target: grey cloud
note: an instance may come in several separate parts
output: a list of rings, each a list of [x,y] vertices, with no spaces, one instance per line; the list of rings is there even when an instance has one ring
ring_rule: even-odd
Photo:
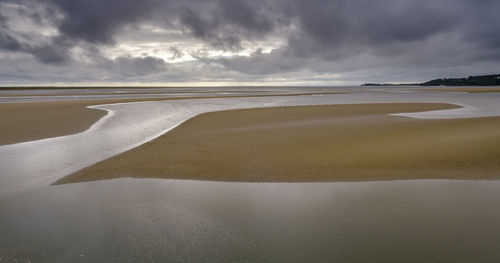
[[[219,0],[210,5],[204,4],[200,11],[199,5],[188,5],[184,6],[180,19],[181,24],[195,37],[202,39],[215,48],[226,50],[240,50],[242,40],[260,38],[272,32],[280,20],[275,17],[276,13],[272,13],[267,9],[269,6],[267,2],[259,0],[255,1],[231,0]]]
[[[498,49],[500,48],[500,18],[498,10],[500,10],[500,1],[490,0],[482,0],[476,7],[475,5],[472,13],[469,9],[465,18],[467,22],[464,29],[467,33],[465,38],[470,42],[480,43],[484,47]],[[500,53],[497,53],[497,57],[500,56]]]
[[[267,6],[265,1],[255,1],[229,0],[218,0],[218,6],[220,9],[220,15],[224,21],[241,27],[251,32],[267,33],[272,31],[274,26],[271,18],[269,17],[263,12]]]
[[[151,57],[138,58],[126,57],[120,57],[109,61],[107,66],[113,71],[125,77],[134,77],[142,75],[147,75],[166,70],[166,63],[162,60],[157,58]]]
[[[293,18],[298,29],[290,34],[285,46],[268,54],[256,52],[249,57],[236,57],[232,59],[223,59],[219,61],[228,68],[249,74],[272,74],[303,70],[314,72],[347,72],[358,69],[413,67],[415,70],[436,65],[449,68],[457,64],[472,64],[487,60],[500,62],[500,18],[495,10],[500,10],[499,1],[484,1],[478,2],[462,0],[412,1],[391,0],[387,1],[341,0],[295,0],[288,10],[289,14]]]
[[[7,19],[5,16],[0,13],[0,49],[15,51],[19,50],[21,47],[20,43],[13,37],[11,35],[6,25]]]
[[[19,35],[7,26],[7,18],[0,13],[0,50],[33,55],[39,62],[54,65],[65,63],[76,69],[79,62],[72,59],[70,50],[74,47],[99,48],[106,45],[114,45],[123,28],[144,23],[162,28],[175,30],[175,46],[184,41],[199,41],[202,45],[201,50],[190,51],[198,66],[180,64],[190,68],[177,76],[168,73],[173,69],[162,60],[154,57],[134,58],[126,56],[111,60],[100,55],[92,56],[92,61],[108,74],[124,78],[161,72],[170,78],[184,77],[190,79],[206,70],[222,78],[226,75],[232,78],[243,79],[263,78],[267,76],[293,76],[292,72],[300,72],[297,76],[337,73],[368,72],[374,76],[386,76],[401,69],[424,77],[429,68],[452,74],[457,64],[472,70],[500,64],[500,17],[498,13],[500,2],[496,0],[473,1],[469,0],[286,0],[106,0],[0,0],[0,3],[16,3],[27,7],[20,14],[41,22],[48,21],[57,28],[59,34],[43,42],[23,42]],[[269,37],[279,37],[283,45],[267,53],[258,48],[249,56],[208,58],[208,50],[240,51],[248,43],[267,42]],[[135,37],[134,41],[149,41],[147,33]],[[172,58],[182,57],[178,49],[171,49]],[[161,41],[162,36],[150,35],[156,41]],[[90,78],[99,74],[95,72],[83,77]],[[165,33],[165,41],[174,36]]]
[[[180,22],[187,28],[190,33],[196,37],[204,40],[214,47],[222,49],[226,49],[233,50],[241,48],[240,45],[241,39],[235,36],[229,36],[216,31],[219,25],[219,21],[217,17],[212,17],[206,18],[202,17],[200,13],[191,9],[192,8],[185,7],[180,18]]]
[[[33,41],[29,43],[23,43],[17,39],[6,25],[4,15],[0,19],[0,48],[31,54],[37,58],[40,62],[50,64],[61,64],[70,60],[69,49],[83,41],[87,43],[109,45],[114,43],[114,36],[124,25],[132,24],[146,17],[161,2],[156,0],[146,0],[139,2],[132,0],[88,0],[84,1],[74,0],[27,0],[13,1],[5,0],[1,2],[19,4],[19,14],[40,23],[46,21],[57,26],[59,35],[48,40],[49,43],[37,43]]]
[[[167,72],[169,69],[168,64],[163,60],[159,58],[148,56],[141,57],[121,56],[111,59],[102,55],[98,48],[92,45],[83,46],[85,57],[90,61],[86,63],[78,63],[74,61],[70,62],[73,64],[82,64],[84,71],[90,72],[96,76],[101,80],[134,79],[140,78],[141,79],[146,79],[151,76],[160,72]]]
[[[3,49],[14,51],[20,50],[21,48],[21,46],[19,42],[9,34],[6,32],[0,29],[0,48]]]
[[[7,21],[9,19],[0,13],[0,49],[16,52],[21,52],[30,54],[36,57],[41,63],[56,64],[63,63],[69,59],[67,48],[67,42],[56,38],[49,40],[49,43],[38,43],[32,36],[22,33],[15,32],[8,26]],[[32,8],[29,12],[25,10],[27,8],[19,8],[18,10],[19,14],[28,16],[35,20],[38,25],[42,22],[44,13],[39,12],[36,7],[31,5]],[[22,42],[18,37],[25,38]]]
[[[313,1],[297,1],[297,14],[304,33],[324,44],[348,43],[353,45],[354,40],[366,44],[393,41],[409,41],[423,38],[448,28],[455,24],[463,14],[463,10],[454,10],[449,8],[449,4],[457,4],[458,1],[448,1],[447,5],[441,5],[439,1],[431,1],[427,0],[415,1],[388,0],[384,1],[340,0],[329,1],[325,0],[317,0]]]
[[[175,59],[182,58],[184,55],[182,51],[181,51],[177,48],[173,46],[168,49],[172,54],[171,58],[169,59],[173,60]]]
[[[280,49],[275,50],[268,54],[263,54],[262,50],[258,49],[249,56],[241,56],[233,58],[224,58],[217,61],[229,69],[235,70],[247,74],[264,75],[294,71],[302,68],[308,64],[307,59],[297,57],[288,55],[286,50]]]
[[[0,49],[17,52],[22,52],[30,54],[36,57],[39,61],[43,63],[54,64],[59,64],[64,62],[69,59],[68,52],[66,48],[58,45],[52,44],[47,44],[35,46],[21,43],[15,38],[10,35],[7,30],[0,30]]]
[[[386,44],[400,43],[401,45],[413,41],[422,41],[440,33],[452,30],[456,27],[465,14],[463,8],[451,8],[452,4],[464,7],[457,1],[410,1],[390,0],[386,1],[342,0],[315,0],[311,1],[296,1],[295,10],[300,27],[299,33],[290,36],[288,49],[300,56],[305,56],[317,54],[333,59],[358,53],[363,51],[384,48]]]
[[[25,51],[35,56],[40,62],[50,64],[60,64],[65,62],[70,59],[67,48],[63,46],[53,44],[51,45],[46,45],[31,47],[24,47]]]
[[[56,8],[65,15],[59,25],[60,32],[66,37],[77,40],[83,40],[88,42],[109,44],[113,42],[113,36],[123,25],[136,22],[141,20],[147,18],[150,13],[159,3],[159,1],[153,0],[141,0],[140,2],[133,0],[87,0],[83,1],[79,0],[43,0],[50,6]]]

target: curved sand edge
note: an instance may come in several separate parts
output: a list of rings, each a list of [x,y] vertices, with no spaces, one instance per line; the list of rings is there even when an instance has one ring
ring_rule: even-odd
[[[386,115],[392,113],[451,109],[457,106],[446,104],[413,103],[407,104],[390,103],[386,104],[370,104],[284,107],[225,111],[200,114],[160,137],[143,145],[79,171],[59,180],[55,184],[68,183],[126,177],[187,179],[223,181],[256,182],[365,181],[370,180],[415,179],[495,179],[499,177],[500,165],[497,161],[500,156],[500,136],[496,132],[500,127],[500,117],[467,119],[435,120],[413,119]]]
[[[199,96],[193,97],[139,98],[124,98],[93,100],[62,101],[48,102],[24,102],[0,103],[0,122],[6,127],[0,130],[0,146],[33,141],[64,136],[72,135],[85,132],[90,128],[108,113],[104,112],[96,113],[96,111],[109,111],[98,106],[126,103],[171,100],[179,100],[229,98],[276,97],[305,96],[314,95],[345,94],[341,92],[323,92],[319,93],[268,94],[264,95],[238,95],[216,96]]]
[[[64,136],[84,132],[92,127],[98,122],[107,116],[108,112],[105,110],[93,108],[88,108],[88,102],[38,102],[34,103],[10,103],[0,104],[0,121],[2,124],[2,129],[0,129],[0,146],[43,139]]]

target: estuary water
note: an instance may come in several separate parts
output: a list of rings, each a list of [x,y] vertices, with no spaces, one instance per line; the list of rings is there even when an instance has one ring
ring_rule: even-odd
[[[460,109],[420,113],[402,113],[398,115],[420,118],[446,118],[500,116],[500,94],[477,94],[365,89],[360,87],[347,94],[316,95],[285,97],[231,98],[144,102],[93,106],[111,113],[84,133],[29,142],[0,146],[0,262],[258,262],[500,262],[500,181],[486,181],[419,180],[345,183],[237,183],[144,179],[123,179],[54,186],[49,184],[65,175],[154,139],[187,119],[204,112],[241,108],[362,103],[414,102],[449,103],[464,106]],[[282,93],[295,92],[300,88],[278,90]]]
[[[35,190],[22,194],[0,199],[0,258],[5,262],[99,262],[497,262],[500,258],[500,181],[388,181],[384,182],[299,184],[243,183],[232,183],[146,179],[119,179],[115,180],[67,185]]]

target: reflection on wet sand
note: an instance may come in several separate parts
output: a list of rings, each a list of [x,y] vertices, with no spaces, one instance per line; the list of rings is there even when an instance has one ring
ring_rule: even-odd
[[[361,262],[497,262],[500,258],[498,247],[500,240],[500,181],[394,181],[384,182],[300,184],[274,183],[227,183],[149,179],[119,179],[114,180],[58,186],[42,189],[0,200],[1,215],[0,220],[0,259],[6,261],[10,258],[35,262],[125,262],[163,261],[201,262]]]

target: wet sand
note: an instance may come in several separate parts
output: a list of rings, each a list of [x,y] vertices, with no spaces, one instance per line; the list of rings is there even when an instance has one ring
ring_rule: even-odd
[[[218,98],[249,97],[288,96],[324,94],[340,94],[336,92],[331,93],[315,93],[281,94],[257,95],[245,96],[241,95],[215,96],[182,97],[152,98],[107,99],[97,100],[62,101],[58,102],[32,102],[10,103],[0,103],[0,123],[2,123],[2,129],[0,129],[0,145],[16,143],[60,136],[73,134],[84,131],[106,114],[103,110],[85,108],[87,106],[104,104],[148,101],[171,100],[195,99]]]
[[[77,102],[51,102],[29,103],[8,103],[0,104],[0,123],[2,123],[2,129],[0,129],[0,145],[66,135],[80,132],[85,130],[102,117],[108,113],[102,110],[85,108],[85,106],[89,105],[88,101],[79,101]]]
[[[479,93],[500,92],[500,87],[489,87],[473,88],[467,87],[469,88],[441,88],[429,89],[425,89],[425,91],[430,91],[449,92],[460,92],[475,93]]]
[[[500,178],[500,117],[482,118],[428,120],[391,116],[386,114],[455,108],[457,106],[444,104],[411,104],[374,104],[288,107],[227,111],[203,114],[187,121],[168,133],[146,144],[60,179],[56,184],[127,177],[162,178],[249,182],[302,182],[325,181],[351,181],[409,179],[495,179]]]

